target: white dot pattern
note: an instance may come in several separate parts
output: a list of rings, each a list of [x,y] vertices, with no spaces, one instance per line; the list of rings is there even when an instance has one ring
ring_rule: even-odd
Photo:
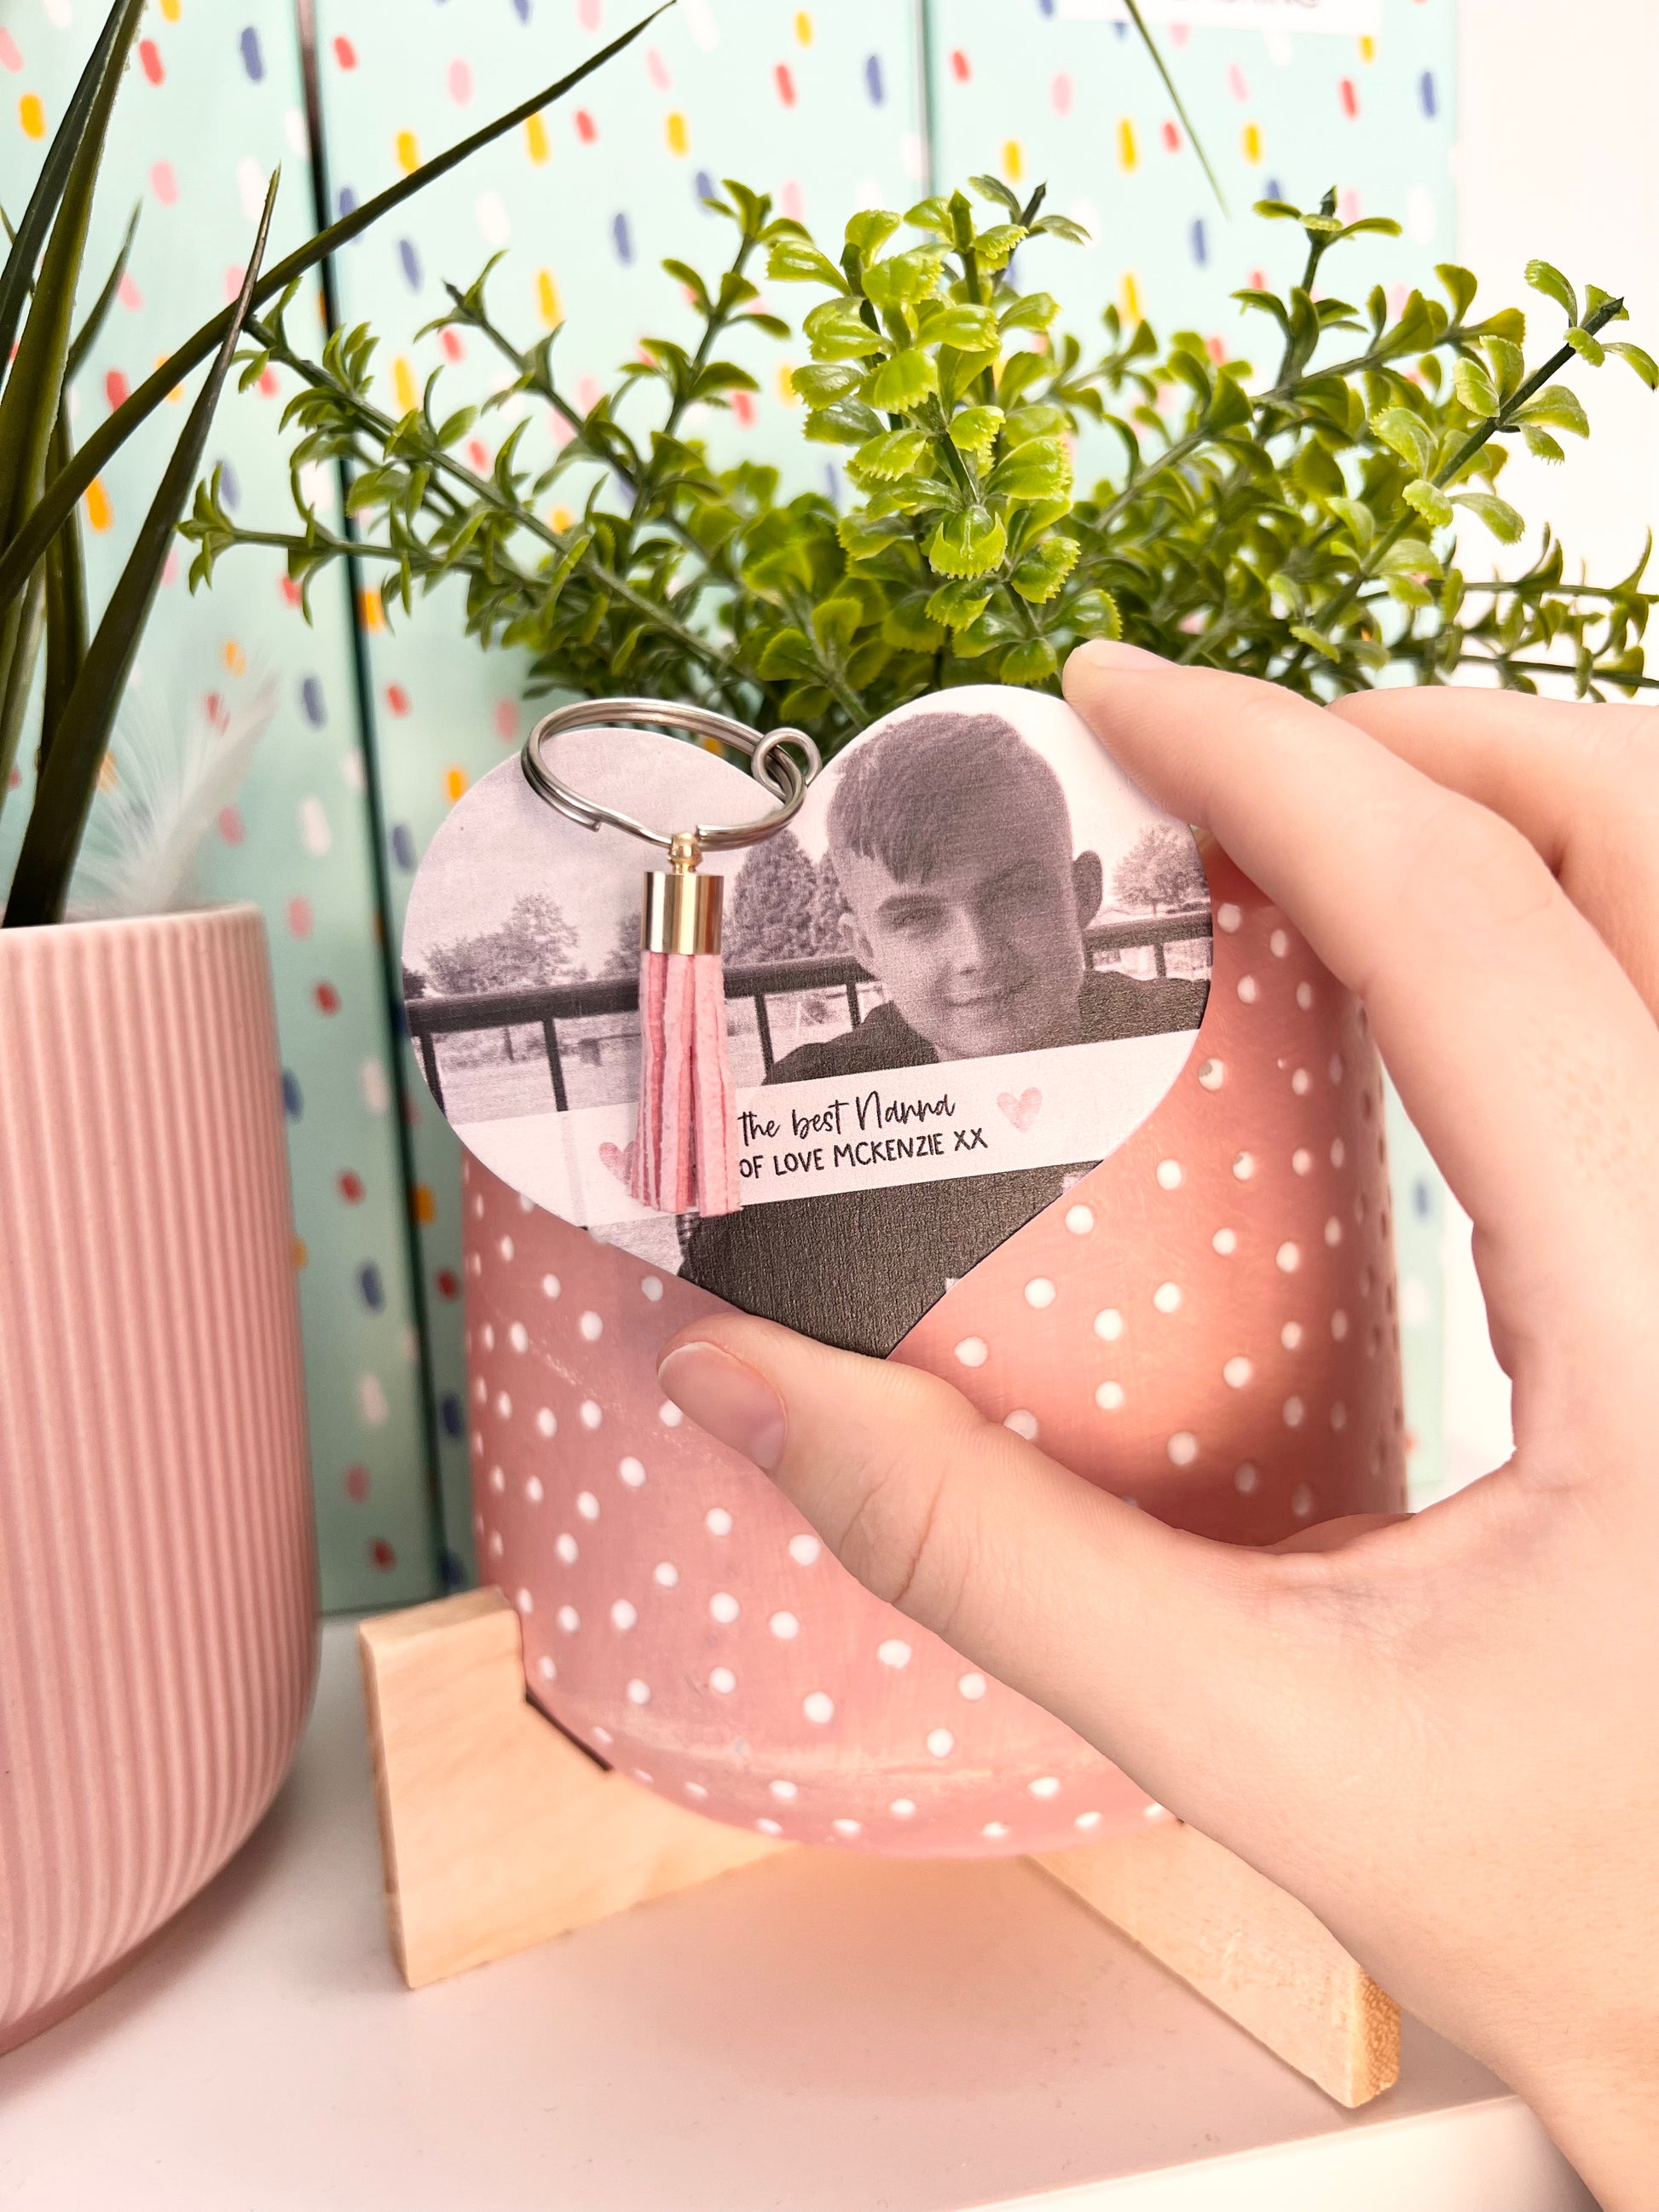
[[[656,1348],[699,1310],[689,1288],[531,1213],[474,1169],[471,1190],[494,1193],[466,1229],[478,1552],[523,1616],[529,1677],[558,1718],[630,1775],[650,1771],[666,1796],[751,1826],[764,1807],[793,1840],[870,1844],[908,1825],[915,1849],[1044,1850],[1122,1820],[1120,1800],[1060,1741],[1047,1760],[1007,1752],[1042,1722],[930,1640],[899,1636],[761,1476],[710,1462],[705,1438],[649,1385]],[[1352,1006],[1292,930],[1255,901],[1218,932],[1219,1000],[1163,1116],[1098,1170],[955,1291],[943,1329],[925,1317],[915,1337],[916,1364],[947,1372],[982,1414],[1030,1435],[1064,1464],[1109,1468],[1109,1489],[1157,1514],[1183,1494],[1217,1515],[1213,1532],[1261,1544],[1325,1515],[1382,1506],[1401,1455],[1378,1079]],[[682,1717],[696,1708],[736,1754],[665,1749],[697,1738]],[[870,1765],[837,1765],[855,1745]]]

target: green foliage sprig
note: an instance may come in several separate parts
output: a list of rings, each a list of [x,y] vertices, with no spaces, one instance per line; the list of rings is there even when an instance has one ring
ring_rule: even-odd
[[[1474,276],[1443,264],[1443,301],[1413,290],[1396,316],[1378,286],[1361,308],[1322,289],[1326,257],[1352,237],[1399,227],[1264,202],[1258,214],[1303,229],[1305,273],[1286,296],[1251,289],[1237,296],[1274,329],[1277,361],[1265,375],[1184,331],[1164,342],[1108,309],[1101,350],[1062,331],[1057,300],[1023,279],[1044,242],[1080,240],[1079,226],[984,176],[965,193],[853,216],[835,259],[763,196],[731,181],[712,205],[733,225],[736,249],[717,283],[671,260],[702,326],[696,347],[651,337],[592,410],[575,409],[555,374],[556,333],[523,349],[495,322],[485,294],[494,262],[437,323],[481,334],[511,372],[486,408],[540,402],[568,434],[551,457],[528,458],[529,414],[514,424],[486,475],[460,457],[478,410],[442,410],[434,374],[418,407],[395,417],[374,403],[374,340],[364,326],[336,337],[316,362],[293,344],[282,304],[252,329],[251,381],[274,362],[300,380],[288,409],[299,531],[246,530],[204,484],[185,532],[198,544],[193,586],[235,544],[279,546],[301,586],[350,552],[375,565],[386,603],[406,611],[445,578],[463,580],[471,633],[531,652],[532,687],[592,696],[626,689],[809,727],[829,749],[904,700],[954,684],[988,680],[1054,689],[1066,651],[1088,636],[1123,636],[1181,660],[1249,672],[1321,697],[1400,676],[1432,683],[1473,662],[1514,688],[1564,672],[1590,696],[1645,686],[1644,562],[1610,586],[1572,583],[1550,532],[1522,575],[1469,579],[1455,524],[1472,517],[1503,546],[1520,541],[1523,519],[1495,488],[1514,439],[1552,462],[1589,423],[1562,372],[1621,355],[1651,388],[1659,371],[1641,349],[1602,337],[1624,304],[1534,262],[1528,278],[1565,317],[1563,340],[1534,364],[1519,309],[1474,316]],[[808,441],[845,449],[849,497],[781,493],[775,469],[714,466],[690,415],[758,386],[722,349],[734,333],[790,336],[761,302],[753,272],[763,256],[767,278],[820,291],[802,326],[811,360],[792,372]],[[304,495],[307,465],[344,460],[359,543],[328,528]],[[591,478],[577,520],[550,520],[549,496],[577,471]],[[1090,489],[1075,485],[1078,453],[1109,455]]]
[[[192,334],[77,447],[70,431],[70,390],[117,295],[133,240],[136,213],[100,293],[76,330],[76,315],[88,234],[109,128],[146,0],[112,0],[82,75],[39,171],[0,271],[0,808],[5,805],[27,725],[34,716],[36,781],[3,918],[5,927],[47,925],[61,919],[79,847],[132,662],[202,459],[218,399],[255,301],[278,295],[289,302],[306,273],[404,201],[594,73],[639,37],[660,6],[561,78],[307,240],[267,272],[263,265],[277,179],[272,177],[240,297]],[[94,624],[88,607],[78,505],[98,474],[191,371],[210,364],[122,574]]]

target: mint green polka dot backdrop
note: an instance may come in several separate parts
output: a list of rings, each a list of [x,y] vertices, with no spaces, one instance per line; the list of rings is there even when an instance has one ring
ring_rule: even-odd
[[[426,1467],[387,1006],[380,968],[363,747],[353,695],[349,609],[342,592],[321,592],[308,628],[272,559],[243,554],[212,593],[187,594],[188,548],[172,556],[113,748],[113,772],[150,727],[233,708],[269,681],[276,703],[245,785],[210,839],[202,887],[212,898],[255,900],[266,915],[278,1002],[325,1601],[333,1606],[416,1599],[433,1589],[437,1550]],[[183,338],[222,307],[239,281],[270,169],[284,169],[270,252],[287,252],[313,228],[298,54],[289,0],[151,0],[119,101],[103,173],[82,299],[96,295],[132,207],[142,210],[128,277],[75,393],[75,424],[82,437]],[[105,12],[91,0],[8,0],[0,9],[0,202],[16,215]],[[85,531],[93,605],[100,605],[142,519],[188,408],[188,395],[159,410],[88,501]],[[279,512],[288,489],[277,424],[284,393],[273,384],[221,407],[209,449],[241,513]],[[9,872],[26,793],[14,792],[0,817],[0,871]]]
[[[374,326],[383,402],[401,410],[441,365],[451,402],[486,398],[502,374],[480,338],[416,335],[500,251],[490,306],[520,345],[562,322],[555,364],[574,403],[586,406],[646,333],[683,334],[689,313],[663,256],[718,268],[730,232],[700,204],[714,180],[735,174],[832,236],[857,205],[907,205],[928,187],[988,170],[1027,190],[1039,181],[1093,234],[1086,249],[1047,246],[1042,277],[1083,336],[1107,304],[1200,330],[1227,354],[1265,358],[1267,325],[1241,317],[1233,289],[1292,277],[1297,234],[1249,216],[1255,198],[1339,192],[1342,213],[1395,213],[1407,238],[1353,250],[1348,284],[1418,283],[1453,252],[1453,0],[1248,0],[1255,28],[1212,27],[1242,0],[1151,9],[1231,213],[1219,209],[1165,91],[1111,0],[682,0],[607,70],[347,249],[336,266],[342,315]],[[520,665],[465,641],[455,602],[441,593],[393,629],[372,593],[354,611],[343,586],[319,588],[307,627],[276,564],[240,551],[192,600],[180,550],[148,634],[113,764],[149,717],[224,714],[269,681],[277,702],[244,789],[221,817],[204,872],[211,896],[258,902],[270,931],[284,1064],[325,1602],[333,1607],[409,1601],[472,1571],[459,1317],[459,1151],[395,1036],[383,970],[420,854],[450,804],[528,727]],[[152,0],[109,148],[91,265],[100,272],[134,203],[143,210],[128,282],[75,395],[81,434],[234,289],[270,167],[285,165],[273,253],[304,234],[313,205],[298,33],[290,0]],[[337,210],[361,201],[624,27],[636,11],[613,0],[317,0],[318,61],[329,187]],[[0,201],[16,210],[103,13],[94,0],[0,0]],[[211,449],[241,517],[287,526],[279,378],[222,406]],[[835,489],[832,458],[802,443],[784,379],[795,352],[763,343],[750,359],[761,391],[701,426],[724,459],[747,453]],[[106,589],[151,490],[184,405],[165,407],[88,501],[94,593]],[[1435,1485],[1435,1186],[1413,1156],[1405,1272],[1422,1362],[1413,1417],[1425,1485]],[[487,467],[514,419],[498,410],[480,418],[472,462]],[[0,866],[15,851],[17,793],[0,817]],[[384,914],[373,842],[377,808],[384,837]],[[800,301],[786,289],[767,304],[798,322]],[[553,424],[537,420],[526,435],[551,455]],[[369,678],[360,707],[352,624]]]

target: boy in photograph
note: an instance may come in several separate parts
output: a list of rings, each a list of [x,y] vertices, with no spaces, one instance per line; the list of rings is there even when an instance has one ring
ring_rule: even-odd
[[[945,711],[908,718],[853,756],[841,772],[828,820],[829,849],[846,905],[840,926],[848,951],[884,989],[886,1000],[848,1033],[792,1051],[770,1071],[769,1086],[1197,1029],[1208,993],[1204,980],[1137,977],[1091,967],[1083,934],[1101,907],[1104,872],[1097,853],[1074,853],[1070,810],[1055,772],[1003,717]],[[732,1304],[850,1349],[884,1355],[961,1275],[1060,1194],[1080,1169],[1053,1166],[953,1181],[924,1182],[754,1206],[693,1230],[683,1273]],[[822,1256],[853,1250],[869,1255],[864,1280],[829,1280]]]

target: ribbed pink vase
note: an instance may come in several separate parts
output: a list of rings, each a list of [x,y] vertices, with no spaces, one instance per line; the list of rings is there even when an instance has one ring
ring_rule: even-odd
[[[241,908],[148,920],[0,932],[0,2051],[21,2042],[83,2000],[232,1856],[269,1804],[291,1760],[310,1701],[316,1655],[316,1580],[288,1176],[270,975],[261,916]]]

